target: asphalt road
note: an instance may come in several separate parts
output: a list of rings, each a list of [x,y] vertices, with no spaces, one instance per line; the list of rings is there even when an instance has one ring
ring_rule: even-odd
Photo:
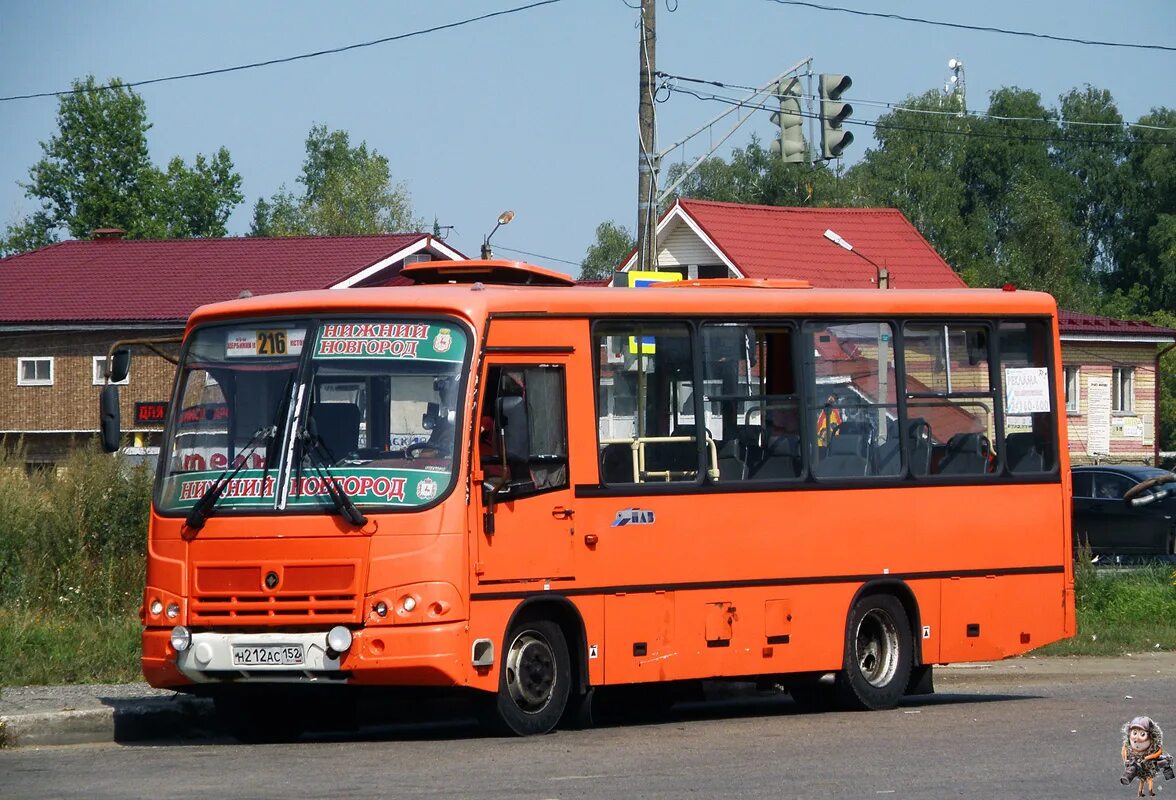
[[[226,739],[193,744],[75,746],[0,752],[0,798],[253,797],[293,798],[444,797],[511,798],[830,798],[1133,798],[1136,788],[1119,785],[1121,726],[1134,715],[1147,713],[1176,732],[1176,653],[1151,653],[1116,659],[1018,659],[989,666],[957,666],[936,671],[937,695],[912,701],[891,712],[801,714],[786,697],[746,690],[698,704],[682,705],[655,724],[631,724],[524,739],[489,739],[468,721],[455,716],[439,722],[414,722],[346,736],[337,735],[287,745],[243,746]],[[1158,782],[1157,795],[1176,794],[1176,782]]]

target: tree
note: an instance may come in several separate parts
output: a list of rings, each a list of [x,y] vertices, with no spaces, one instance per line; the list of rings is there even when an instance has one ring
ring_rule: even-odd
[[[636,245],[635,239],[628,230],[614,221],[606,221],[597,226],[595,233],[596,240],[587,250],[581,265],[580,280],[598,280],[610,277]]]
[[[1129,294],[1132,286],[1145,285],[1148,291],[1137,294],[1140,304],[1136,310],[1145,313],[1176,308],[1176,147],[1172,146],[1172,133],[1140,127],[1132,130],[1128,143],[1128,153],[1125,163],[1122,234],[1115,242],[1115,270],[1108,278],[1109,287]],[[1158,108],[1139,120],[1140,124],[1169,128],[1176,127],[1176,109]]]
[[[166,174],[152,164],[145,135],[150,128],[143,99],[116,79],[103,88],[90,76],[73,84],[73,92],[59,99],[56,134],[42,145],[43,157],[29,169],[30,182],[23,185],[27,196],[40,201],[41,208],[6,231],[3,247],[9,251],[50,243],[63,231],[74,238],[87,238],[95,228],[116,227],[126,230],[128,238],[224,236],[224,224],[233,207],[241,201],[240,176],[234,172],[229,152],[222,147],[211,160],[199,154],[192,169],[177,157],[170,161]]]
[[[352,148],[347,131],[329,131],[325,125],[316,125],[311,128],[306,141],[306,154],[301,175],[297,180],[304,188],[301,197],[282,186],[269,201],[260,198],[254,208],[254,220],[250,235],[259,236],[322,235],[342,235],[399,232],[424,229],[424,223],[413,216],[409,194],[405,186],[392,181],[388,159],[363,142]]]
[[[729,162],[717,157],[705,159],[680,185],[675,192],[676,196],[736,203],[789,206],[835,206],[856,204],[852,181],[843,181],[823,163],[809,165],[786,163],[761,146],[754,134],[747,147],[732,150]],[[664,183],[668,186],[690,167],[684,162],[669,167]]]

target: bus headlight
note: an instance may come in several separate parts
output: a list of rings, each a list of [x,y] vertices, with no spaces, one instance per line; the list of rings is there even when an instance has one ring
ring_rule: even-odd
[[[166,611],[167,617],[170,619],[175,619],[178,617],[180,610],[179,604],[174,602],[168,604]]]
[[[415,597],[409,594],[402,599],[402,610],[409,613],[415,610],[417,605],[417,601]]]
[[[339,654],[346,652],[350,647],[352,643],[352,633],[346,626],[338,625],[330,629],[327,635],[327,645],[330,651]]]
[[[155,616],[158,616],[163,613],[164,607],[162,602],[158,599],[153,599],[150,605],[150,613]]]
[[[184,626],[180,625],[173,628],[170,638],[171,645],[175,649],[177,653],[186,651],[191,644],[191,632]]]

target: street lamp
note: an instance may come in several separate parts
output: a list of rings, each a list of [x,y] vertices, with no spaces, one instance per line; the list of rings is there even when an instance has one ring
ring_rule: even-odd
[[[485,238],[481,248],[481,258],[486,261],[492,257],[492,253],[490,245],[490,240],[498,228],[511,222],[515,216],[513,210],[509,210],[502,213],[497,219],[497,223],[490,233]]]
[[[855,250],[851,244],[838,234],[830,229],[824,231],[824,237],[846,250],[854,253],[865,260],[875,268],[876,272],[876,282],[879,289],[886,289],[889,285],[889,274],[887,269],[879,265],[867,256],[859,251]]]

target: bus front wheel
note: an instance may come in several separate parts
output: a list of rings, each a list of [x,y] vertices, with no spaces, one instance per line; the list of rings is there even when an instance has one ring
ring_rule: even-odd
[[[893,595],[875,594],[860,598],[851,611],[847,624],[843,671],[838,677],[839,698],[846,707],[869,710],[894,708],[903,695],[911,675],[913,646],[909,622],[902,604]]]
[[[499,689],[495,697],[491,724],[503,732],[523,736],[547,733],[555,727],[564,713],[568,703],[571,681],[570,659],[564,634],[558,625],[545,619],[516,623],[508,633],[500,672]]]

